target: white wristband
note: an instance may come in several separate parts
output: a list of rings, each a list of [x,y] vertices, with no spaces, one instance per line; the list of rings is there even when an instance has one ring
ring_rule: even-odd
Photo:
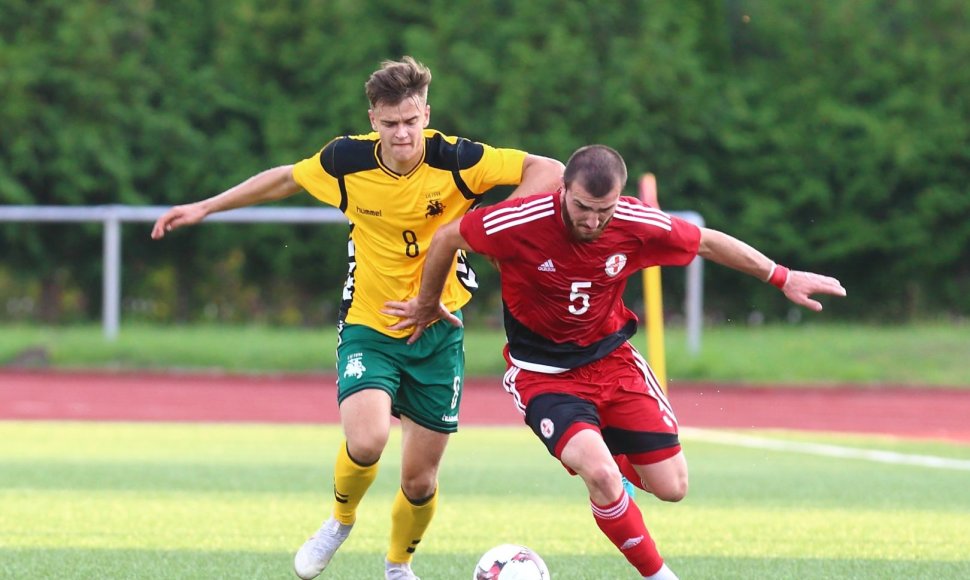
[[[767,277],[765,278],[764,282],[769,282],[771,279],[777,267],[777,264],[773,261]]]

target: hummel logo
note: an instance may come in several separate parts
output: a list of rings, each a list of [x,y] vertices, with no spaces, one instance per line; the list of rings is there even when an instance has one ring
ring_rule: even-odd
[[[545,272],[555,272],[556,269],[551,259],[548,259],[540,265],[537,270]]]
[[[349,494],[344,494],[337,491],[334,486],[334,496],[336,501],[340,503],[348,503],[349,499]]]

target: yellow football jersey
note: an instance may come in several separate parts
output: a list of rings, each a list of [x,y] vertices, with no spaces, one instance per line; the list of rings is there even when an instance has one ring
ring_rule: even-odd
[[[361,324],[390,336],[402,338],[412,331],[391,331],[387,327],[397,322],[396,318],[380,312],[387,300],[407,300],[417,295],[426,251],[437,228],[460,217],[481,199],[482,194],[497,185],[519,184],[526,153],[520,150],[495,148],[462,138],[446,136],[435,130],[424,130],[425,152],[423,161],[407,175],[396,174],[383,164],[379,154],[379,133],[335,138],[317,154],[294,165],[293,178],[314,197],[341,210],[351,223],[348,248],[349,268],[340,310],[340,319],[346,323]],[[466,304],[477,284],[474,273],[462,256],[457,256],[441,299],[451,312]]]

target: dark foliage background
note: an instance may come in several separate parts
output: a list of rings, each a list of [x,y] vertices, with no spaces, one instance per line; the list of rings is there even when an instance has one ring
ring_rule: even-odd
[[[851,2],[806,2],[799,0],[626,0],[595,5],[574,0],[403,3],[385,0],[188,0],[116,2],[100,0],[0,0],[0,204],[178,204],[213,195],[265,168],[310,156],[334,135],[368,131],[363,83],[382,60],[410,54],[432,67],[432,126],[444,132],[563,159],[582,144],[601,141],[622,151],[631,169],[630,194],[644,171],[657,174],[664,208],[698,211],[710,226],[734,234],[790,266],[829,273],[843,279],[851,298],[830,303],[831,318],[905,320],[970,314],[970,27],[970,5],[961,0],[855,0]],[[146,225],[124,227],[125,319],[251,321],[285,324],[313,324],[331,322],[345,273],[345,226],[204,225],[153,244]],[[0,224],[0,320],[91,321],[100,315],[101,231],[97,225]],[[712,265],[706,272],[706,310],[716,318],[746,317],[754,310],[776,319],[789,315],[788,303],[772,288]],[[496,274],[484,265],[485,288],[471,310],[492,314],[497,300]],[[679,271],[665,273],[665,306],[676,316],[683,285]],[[313,199],[303,194],[288,203],[311,206]],[[634,304],[640,297],[637,278],[628,293]]]

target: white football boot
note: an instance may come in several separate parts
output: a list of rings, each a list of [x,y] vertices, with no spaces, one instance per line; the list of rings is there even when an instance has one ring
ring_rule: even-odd
[[[332,515],[312,537],[307,540],[294,556],[294,569],[297,576],[303,580],[311,580],[319,575],[327,566],[338,549],[349,535],[353,525],[340,524]]]
[[[406,563],[392,563],[385,560],[385,580],[420,580],[411,569],[410,564]]]

